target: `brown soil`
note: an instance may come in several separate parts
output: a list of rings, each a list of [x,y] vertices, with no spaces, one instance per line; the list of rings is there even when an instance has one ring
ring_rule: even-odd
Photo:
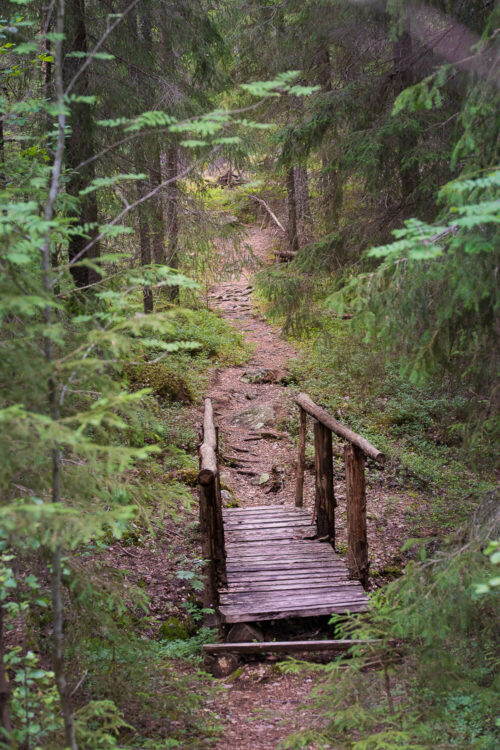
[[[294,452],[292,440],[283,430],[293,410],[293,394],[279,382],[286,377],[288,360],[297,355],[295,349],[280,337],[280,331],[270,326],[252,304],[249,271],[244,271],[239,279],[220,284],[210,293],[211,308],[221,313],[255,348],[254,354],[246,364],[217,371],[208,394],[213,402],[215,415],[220,428],[221,446],[221,478],[242,505],[283,504],[293,502],[294,480]],[[246,424],[234,422],[234,418],[242,412],[258,407],[270,407],[276,416],[263,427],[253,429]],[[250,231],[248,239],[258,263],[267,264],[271,235],[256,229]],[[264,474],[269,474],[269,481],[260,485]]]

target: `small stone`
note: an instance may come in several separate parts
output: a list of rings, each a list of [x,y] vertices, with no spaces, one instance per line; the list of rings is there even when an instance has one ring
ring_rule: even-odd
[[[264,426],[273,426],[276,420],[276,414],[274,406],[271,404],[256,404],[235,415],[232,419],[233,423],[245,426],[255,430],[257,430]]]

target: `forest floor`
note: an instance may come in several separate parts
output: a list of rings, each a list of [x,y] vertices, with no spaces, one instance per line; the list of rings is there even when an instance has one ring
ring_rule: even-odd
[[[288,366],[301,352],[282,337],[280,329],[268,323],[252,297],[252,279],[255,269],[273,263],[272,245],[276,242],[272,230],[249,227],[246,240],[253,252],[254,264],[230,280],[217,283],[210,291],[208,305],[243,335],[253,352],[245,365],[216,368],[206,395],[212,399],[220,438],[220,465],[224,502],[241,506],[272,505],[294,506],[296,437],[299,411],[293,400],[298,390],[290,380]],[[245,664],[228,677],[217,681],[220,690],[207,706],[226,727],[214,746],[220,750],[275,750],[293,732],[318,723],[311,706],[304,708],[319,676],[312,673],[286,674],[272,656],[265,660]],[[150,624],[145,624],[144,636],[158,639],[158,623],[184,623],[192,603],[196,609],[197,596],[190,583],[178,573],[192,570],[193,562],[200,558],[196,503],[188,511],[179,500],[179,517],[158,515],[155,535],[146,534],[128,544],[122,540],[109,547],[103,557],[108,569],[121,571],[127,585],[142,588],[148,597]],[[401,546],[410,534],[409,511],[426,506],[421,495],[401,488],[390,471],[385,473],[367,462],[368,538],[373,588],[387,582],[402,569]],[[334,478],[336,501],[336,549],[342,555],[346,549],[346,519],[343,445],[334,443]],[[304,488],[304,507],[312,513],[314,502],[314,462],[311,433],[309,437]],[[313,635],[306,622],[297,622],[293,636],[299,638]],[[203,409],[200,404],[192,409],[189,421],[196,426],[201,425]],[[276,629],[279,622],[264,631],[266,640],[282,636]],[[179,674],[190,673],[191,669],[180,657],[177,666]],[[151,481],[160,481],[156,474]]]
[[[287,363],[298,354],[295,348],[281,337],[281,331],[267,322],[252,301],[252,270],[244,270],[239,277],[216,285],[210,292],[209,305],[236,328],[254,348],[253,356],[244,365],[216,370],[207,395],[212,399],[220,437],[221,476],[224,501],[244,506],[294,504],[296,444],[289,430],[296,423],[298,410],[293,401],[296,390],[287,386]],[[226,698],[217,700],[217,712],[227,725],[224,734],[217,743],[218,750],[270,750],[278,747],[289,734],[299,728],[306,716],[299,708],[314,686],[315,676],[284,674],[273,660],[256,664],[247,664],[221,683]],[[384,569],[400,559],[400,549],[407,526],[404,510],[415,501],[415,495],[393,490],[378,472],[369,468],[369,539],[372,569],[379,571],[379,584],[384,580]],[[343,476],[342,445],[336,445],[333,450],[338,459],[335,471],[335,492],[339,506],[336,513],[338,551],[345,551],[346,535],[345,485]],[[250,228],[247,240],[253,251],[257,265],[263,266],[273,262],[271,248],[274,238],[270,230]],[[304,507],[312,512],[314,501],[314,467],[311,455],[305,479]],[[200,408],[196,414],[200,423],[202,413]],[[310,715],[304,725],[312,723]]]

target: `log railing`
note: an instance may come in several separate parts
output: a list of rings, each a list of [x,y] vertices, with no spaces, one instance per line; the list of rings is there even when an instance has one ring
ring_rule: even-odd
[[[386,457],[368,441],[335,419],[324,410],[313,402],[307,394],[300,393],[295,400],[300,409],[300,420],[295,503],[296,507],[302,507],[304,482],[307,415],[314,418],[315,458],[315,514],[317,525],[318,536],[329,539],[335,546],[335,512],[336,502],[334,493],[333,476],[332,432],[347,441],[344,451],[346,474],[347,534],[347,563],[350,576],[359,580],[366,586],[368,579],[369,564],[366,525],[366,502],[365,461],[366,455],[382,465]]]
[[[208,397],[205,401],[202,441],[199,447],[200,469],[198,477],[199,487],[199,496],[200,528],[202,540],[202,552],[208,566],[205,590],[205,606],[217,607],[218,603],[218,589],[226,584],[226,562],[220,481],[218,466],[218,439],[217,430],[214,424],[212,402]]]

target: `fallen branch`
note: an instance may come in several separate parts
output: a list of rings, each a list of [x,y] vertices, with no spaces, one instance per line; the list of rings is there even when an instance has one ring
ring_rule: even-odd
[[[263,206],[280,229],[286,234],[286,230],[285,229],[277,217],[267,203],[262,199],[254,195],[249,195],[249,197],[257,202]]]

